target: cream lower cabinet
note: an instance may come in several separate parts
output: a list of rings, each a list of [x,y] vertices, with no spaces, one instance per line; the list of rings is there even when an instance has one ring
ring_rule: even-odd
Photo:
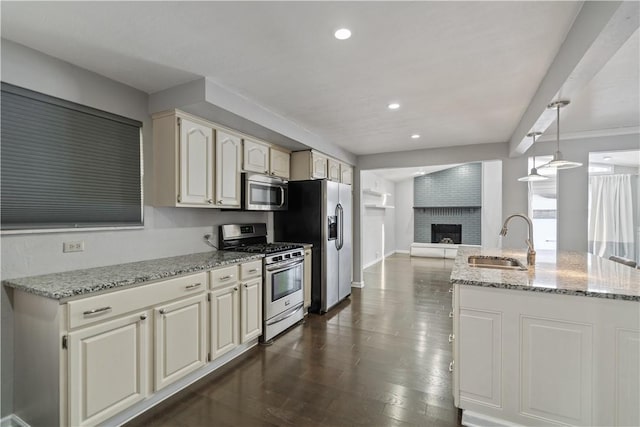
[[[214,360],[232,350],[240,344],[239,336],[240,312],[240,304],[238,283],[234,283],[212,291],[210,294],[210,328],[211,358]]]
[[[155,369],[155,390],[159,390],[177,380],[205,365],[207,361],[206,338],[206,294],[202,293],[196,296],[158,307],[154,309],[155,338],[154,365]]]
[[[640,425],[640,329],[640,313],[637,302],[592,297],[455,285],[454,300],[454,351],[455,357],[454,400],[463,411],[462,423],[466,425],[605,425],[609,426]]]
[[[241,330],[241,343],[245,343],[262,335],[262,312],[263,308],[262,293],[262,278],[255,278],[241,284],[241,320],[240,324]]]
[[[69,424],[75,426],[94,425],[103,421],[147,397],[147,377],[150,364],[150,359],[147,351],[151,322],[148,311],[141,311],[110,321],[106,321],[68,334]]]

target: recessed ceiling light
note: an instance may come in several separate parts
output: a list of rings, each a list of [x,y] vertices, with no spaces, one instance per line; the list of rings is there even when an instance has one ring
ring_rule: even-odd
[[[392,110],[395,110],[399,108],[400,106],[400,104],[398,103],[390,103],[389,105],[388,103],[388,108]]]
[[[612,157],[610,156],[605,156],[604,155],[603,160],[608,161],[612,160]]]
[[[424,175],[427,173],[423,171],[418,171],[420,172],[416,172],[415,175]]]
[[[413,139],[419,139],[420,137],[420,135],[418,134],[412,134],[411,137]]]
[[[342,29],[338,29],[334,34],[335,38],[339,39],[340,40],[345,40],[350,38],[351,36],[351,32],[350,30],[345,28],[340,28]]]

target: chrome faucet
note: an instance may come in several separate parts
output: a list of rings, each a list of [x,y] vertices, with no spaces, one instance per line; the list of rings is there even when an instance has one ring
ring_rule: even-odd
[[[507,217],[499,234],[502,236],[506,236],[508,231],[507,226],[511,219],[515,217],[520,217],[525,220],[528,224],[528,237],[525,241],[528,247],[527,256],[527,265],[534,265],[535,261],[536,253],[534,249],[533,238],[533,224],[531,220],[527,215],[523,214],[514,214]]]

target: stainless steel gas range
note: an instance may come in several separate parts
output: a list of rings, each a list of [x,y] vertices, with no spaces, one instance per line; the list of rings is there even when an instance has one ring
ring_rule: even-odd
[[[304,246],[284,243],[267,243],[267,231],[265,223],[253,223],[251,224],[236,224],[220,225],[219,230],[219,249],[264,254],[263,263],[263,334],[261,340],[268,343],[277,335],[301,321],[304,317],[303,303],[304,257]]]

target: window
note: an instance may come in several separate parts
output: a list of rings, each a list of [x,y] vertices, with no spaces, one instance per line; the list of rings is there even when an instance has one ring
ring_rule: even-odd
[[[81,228],[93,227],[142,226],[141,122],[63,100],[8,84],[2,82],[1,117],[1,230]]]

